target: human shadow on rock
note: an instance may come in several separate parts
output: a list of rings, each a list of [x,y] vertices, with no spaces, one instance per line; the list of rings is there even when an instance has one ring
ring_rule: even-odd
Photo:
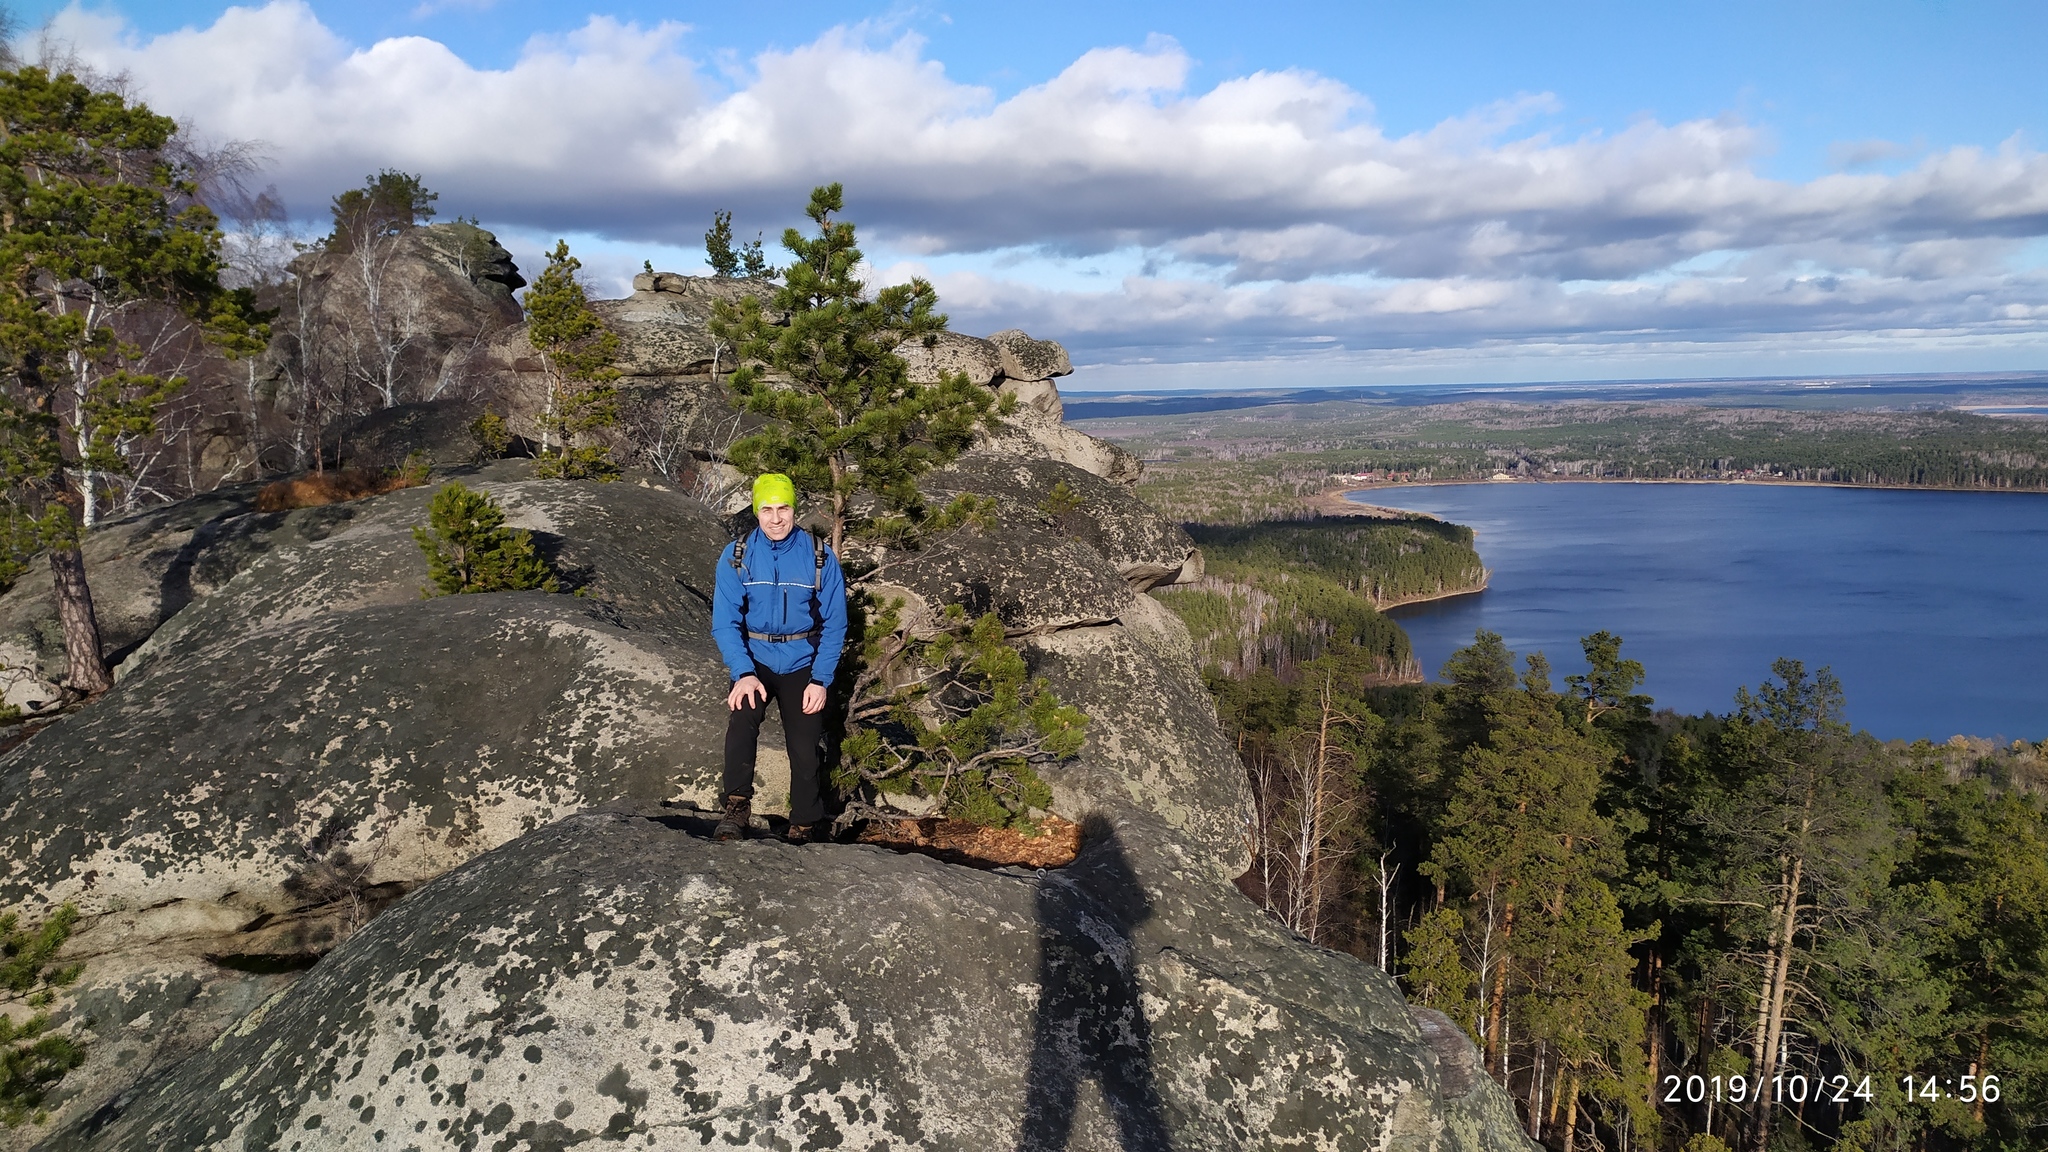
[[[1166,1152],[1171,1146],[1152,1068],[1152,1040],[1143,1010],[1132,933],[1153,911],[1114,829],[1107,820],[1098,816],[1083,820],[1083,848],[1073,864],[1041,876],[1035,897],[1041,951],[1038,1005],[1018,1152],[1060,1152],[1069,1146],[1082,1081],[1096,1080],[1125,1152]]]

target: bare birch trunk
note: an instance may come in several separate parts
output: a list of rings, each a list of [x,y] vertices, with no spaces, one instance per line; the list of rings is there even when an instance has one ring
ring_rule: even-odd
[[[1795,857],[1791,863],[1781,919],[1774,929],[1773,947],[1766,955],[1771,966],[1766,973],[1761,1028],[1757,1083],[1760,1092],[1756,1111],[1757,1121],[1751,1142],[1753,1152],[1767,1152],[1772,1116],[1772,1101],[1767,1091],[1778,1066],[1778,1051],[1783,1032],[1787,986],[1800,906],[1799,893],[1803,877],[1803,858]]]

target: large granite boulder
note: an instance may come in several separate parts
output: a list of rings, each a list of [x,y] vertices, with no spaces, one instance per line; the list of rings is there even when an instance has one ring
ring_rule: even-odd
[[[1020,381],[1046,380],[1071,374],[1074,369],[1064,348],[1055,341],[1033,339],[1019,329],[1007,329],[988,336],[987,342],[998,350],[1003,373],[1008,378]]]
[[[53,1149],[350,1150],[377,1147],[563,1148],[597,1140],[639,1145],[971,1149],[1524,1148],[1499,1094],[1447,1091],[1439,1050],[1404,1009],[1390,980],[1358,960],[1305,947],[1223,885],[1185,886],[1134,864],[1172,841],[1142,821],[1094,825],[1082,858],[1060,873],[983,872],[863,846],[709,842],[701,821],[625,812],[574,816],[497,850],[421,889],[337,950],[304,980],[168,1075],[144,1084],[44,1146]]]
[[[335,505],[275,513],[255,513],[256,485],[246,485],[216,491],[105,523],[86,536],[83,546],[105,658],[117,664],[188,604],[217,590],[249,563],[276,547],[291,547],[325,538],[350,521],[355,506]],[[59,686],[70,669],[48,568],[39,557],[16,583],[0,595],[0,701],[32,715],[54,711],[63,699]]]
[[[908,364],[908,376],[914,383],[933,384],[954,373],[964,374],[975,384],[991,388],[1002,378],[1004,369],[999,349],[988,341],[947,330],[921,339],[904,341],[895,351]]]
[[[629,483],[604,486],[519,479],[525,465],[509,461],[485,472],[478,485],[507,506],[510,524],[529,528],[582,594],[515,593],[423,598],[428,573],[410,529],[425,522],[432,486],[367,500],[342,533],[252,562],[220,591],[191,605],[134,652],[109,695],[0,760],[0,905],[73,900],[89,913],[149,909],[148,920],[237,924],[304,905],[293,885],[325,857],[376,859],[364,882],[413,884],[564,813],[612,800],[714,795],[726,675],[708,636],[710,568],[725,534],[709,511],[671,491]]]
[[[1001,514],[1013,522],[1038,523],[1088,547],[1107,561],[1132,586],[1141,589],[1197,579],[1201,572],[1200,552],[1186,532],[1159,516],[1124,486],[1068,461],[999,439],[962,457],[922,480],[923,488],[943,498],[967,492],[996,497]],[[1064,483],[1064,502],[1052,495]]]
[[[292,263],[293,281],[276,305],[283,319],[273,324],[273,342],[257,372],[284,385],[287,360],[303,356],[308,340],[326,347],[328,356],[380,366],[372,382],[390,388],[384,406],[453,396],[475,389],[489,373],[477,354],[495,335],[522,324],[523,313],[514,292],[525,284],[509,254],[490,232],[461,221],[407,229],[360,246],[330,245],[306,252]],[[324,370],[346,370],[337,362]]]

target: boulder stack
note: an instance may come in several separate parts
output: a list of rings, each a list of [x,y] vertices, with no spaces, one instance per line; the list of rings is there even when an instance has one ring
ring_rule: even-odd
[[[536,480],[524,460],[440,470],[494,495],[563,575],[565,591],[431,597],[412,527],[424,523],[432,486],[268,517],[230,493],[104,530],[92,573],[120,607],[125,653],[115,689],[0,756],[0,905],[36,916],[67,900],[86,914],[66,953],[87,967],[64,1016],[91,1056],[61,1087],[49,1126],[0,1134],[0,1147],[159,1149],[561,1148],[598,1140],[654,1147],[1527,1149],[1509,1106],[1454,1026],[1408,1010],[1391,978],[1355,958],[1313,947],[1258,911],[1230,882],[1246,868],[1247,782],[1201,683],[1186,631],[1145,589],[1200,574],[1192,541],[1135,498],[1107,445],[1061,429],[1054,377],[1071,368],[1056,344],[1008,333],[934,341],[924,371],[972,371],[1021,397],[1011,427],[924,481],[934,500],[969,491],[997,501],[996,524],[871,558],[918,628],[949,603],[999,615],[1035,674],[1091,717],[1082,754],[1045,770],[1055,813],[1084,825],[1081,856],[1065,869],[979,869],[865,845],[711,841],[727,678],[709,634],[709,590],[725,535],[715,509],[652,473],[609,484]],[[652,274],[631,300],[605,305],[649,388],[710,379],[717,348],[692,344],[710,300],[743,286]],[[779,732],[763,740],[763,809],[782,797]],[[0,620],[33,618],[27,582],[0,600]]]

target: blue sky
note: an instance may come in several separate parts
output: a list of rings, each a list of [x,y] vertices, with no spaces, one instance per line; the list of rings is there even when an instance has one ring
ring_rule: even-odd
[[[1066,342],[1093,371],[1081,387],[1488,380],[2048,367],[2048,68],[2048,5],[1989,3],[1288,4],[778,5],[284,2],[224,19],[222,5],[162,1],[90,7],[16,6],[32,23],[49,17],[91,64],[130,72],[140,94],[213,136],[262,140],[285,199],[309,219],[353,174],[386,164],[423,172],[451,211],[475,211],[529,261],[554,234],[569,235],[601,281],[615,283],[645,260],[682,268],[712,206],[771,233],[791,218],[809,182],[843,174],[879,276],[933,275],[963,330],[1019,325]]]

